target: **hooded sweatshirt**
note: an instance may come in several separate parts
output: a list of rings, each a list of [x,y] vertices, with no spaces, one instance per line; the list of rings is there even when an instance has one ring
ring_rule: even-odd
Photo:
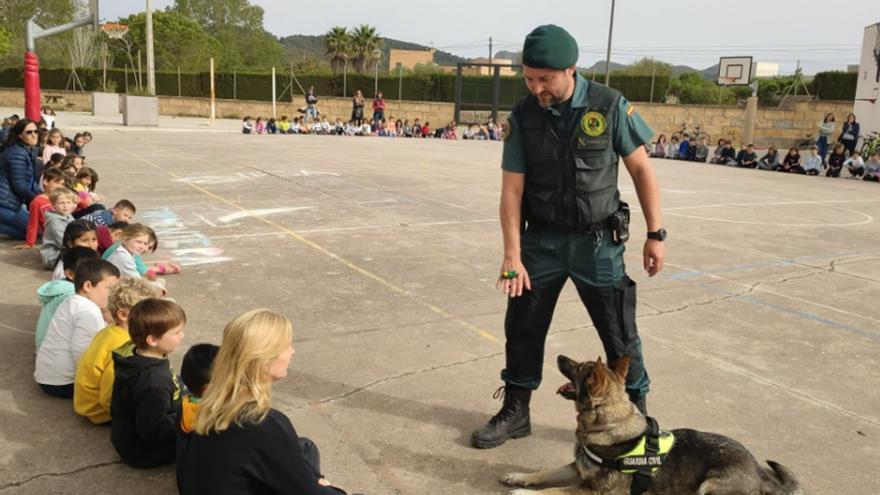
[[[38,320],[35,333],[35,348],[39,349],[45,337],[48,326],[58,307],[64,300],[75,292],[74,284],[66,279],[61,280],[54,280],[43,284],[36,291],[42,308]]]
[[[118,454],[127,463],[136,467],[147,468],[172,463],[175,459],[176,435],[180,402],[180,389],[168,360],[136,355],[134,344],[129,343],[113,351],[115,377],[111,402],[112,419],[111,428],[111,441]]]
[[[73,221],[73,217],[69,215],[64,216],[52,211],[46,212],[46,220],[42,243],[40,250],[42,260],[45,267],[53,270],[59,257],[63,244],[64,233],[68,224]]]

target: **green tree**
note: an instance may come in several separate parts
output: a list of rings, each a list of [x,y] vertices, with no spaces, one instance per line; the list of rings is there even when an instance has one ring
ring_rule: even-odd
[[[185,71],[205,71],[210,57],[220,58],[225,50],[220,42],[209,34],[193,20],[173,10],[155,11],[153,17],[155,65],[157,70],[175,71],[178,67]],[[138,49],[145,50],[146,42],[145,26],[146,20],[145,14],[141,13],[119,20],[130,27],[127,36],[131,41],[131,46],[136,52]],[[113,43],[117,50],[124,49],[125,43]],[[120,60],[128,59],[126,54],[125,58],[113,57]]]
[[[650,75],[654,74],[657,76],[672,76],[672,65],[649,57],[645,57],[624,68],[613,71],[613,74],[632,75]]]
[[[0,27],[0,57],[4,56],[10,50],[11,46],[11,33],[2,27]]]
[[[239,28],[249,31],[262,31],[264,12],[261,7],[253,5],[247,0],[175,0],[174,10],[192,19],[210,32],[220,28]]]
[[[377,61],[377,57],[376,50],[380,49],[383,44],[375,27],[364,24],[354,29],[351,36],[352,40],[352,48],[351,53],[355,68],[361,72],[370,67]]]
[[[213,34],[223,47],[222,55],[218,66],[220,70],[243,69],[268,69],[274,66],[279,66],[283,52],[283,47],[274,36],[262,30],[254,31],[233,27],[214,29]]]
[[[9,34],[9,40],[10,46],[5,57],[0,61],[4,65],[20,65],[25,46],[25,25],[30,18],[34,17],[37,24],[45,28],[62,24],[73,20],[76,6],[71,0],[0,0],[0,17],[3,27]],[[37,42],[37,49],[42,66],[69,66],[67,47],[71,39],[71,32],[42,39]]]
[[[328,31],[324,36],[324,41],[326,50],[326,54],[330,61],[331,69],[338,71],[350,57],[351,44],[352,40],[350,35],[345,27],[335,26]]]

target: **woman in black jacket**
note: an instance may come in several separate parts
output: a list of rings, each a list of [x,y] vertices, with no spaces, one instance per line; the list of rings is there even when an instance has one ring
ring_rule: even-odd
[[[854,151],[860,132],[860,124],[856,122],[856,116],[852,113],[848,114],[845,122],[842,127],[840,136],[838,138],[838,142],[843,145],[847,152],[847,156],[851,156]]]
[[[233,319],[225,328],[219,353],[213,365],[210,384],[201,400],[194,431],[182,459],[178,459],[178,487],[182,495],[193,494],[235,495],[256,494],[338,495],[346,492],[330,485],[320,474],[319,454],[316,445],[304,438],[300,438],[287,416],[271,406],[271,384],[287,375],[287,368],[294,353],[291,324],[284,316],[265,310],[252,310]]]
[[[39,137],[38,125],[33,120],[23,119],[10,129],[0,156],[0,233],[18,240],[24,240],[28,219],[27,208],[32,199],[41,192],[39,177],[35,177],[35,150]]]

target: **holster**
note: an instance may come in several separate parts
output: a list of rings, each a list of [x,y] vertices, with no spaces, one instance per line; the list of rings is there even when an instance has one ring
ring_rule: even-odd
[[[629,238],[630,210],[628,205],[626,202],[620,201],[618,210],[609,218],[610,228],[612,235],[612,240],[617,244],[624,244]]]

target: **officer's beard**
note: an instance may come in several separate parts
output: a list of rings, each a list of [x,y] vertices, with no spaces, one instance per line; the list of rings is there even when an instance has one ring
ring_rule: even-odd
[[[537,97],[539,105],[544,108],[548,108],[559,103],[566,101],[565,95],[566,91],[564,90],[558,95],[548,91],[543,92],[538,94]]]

